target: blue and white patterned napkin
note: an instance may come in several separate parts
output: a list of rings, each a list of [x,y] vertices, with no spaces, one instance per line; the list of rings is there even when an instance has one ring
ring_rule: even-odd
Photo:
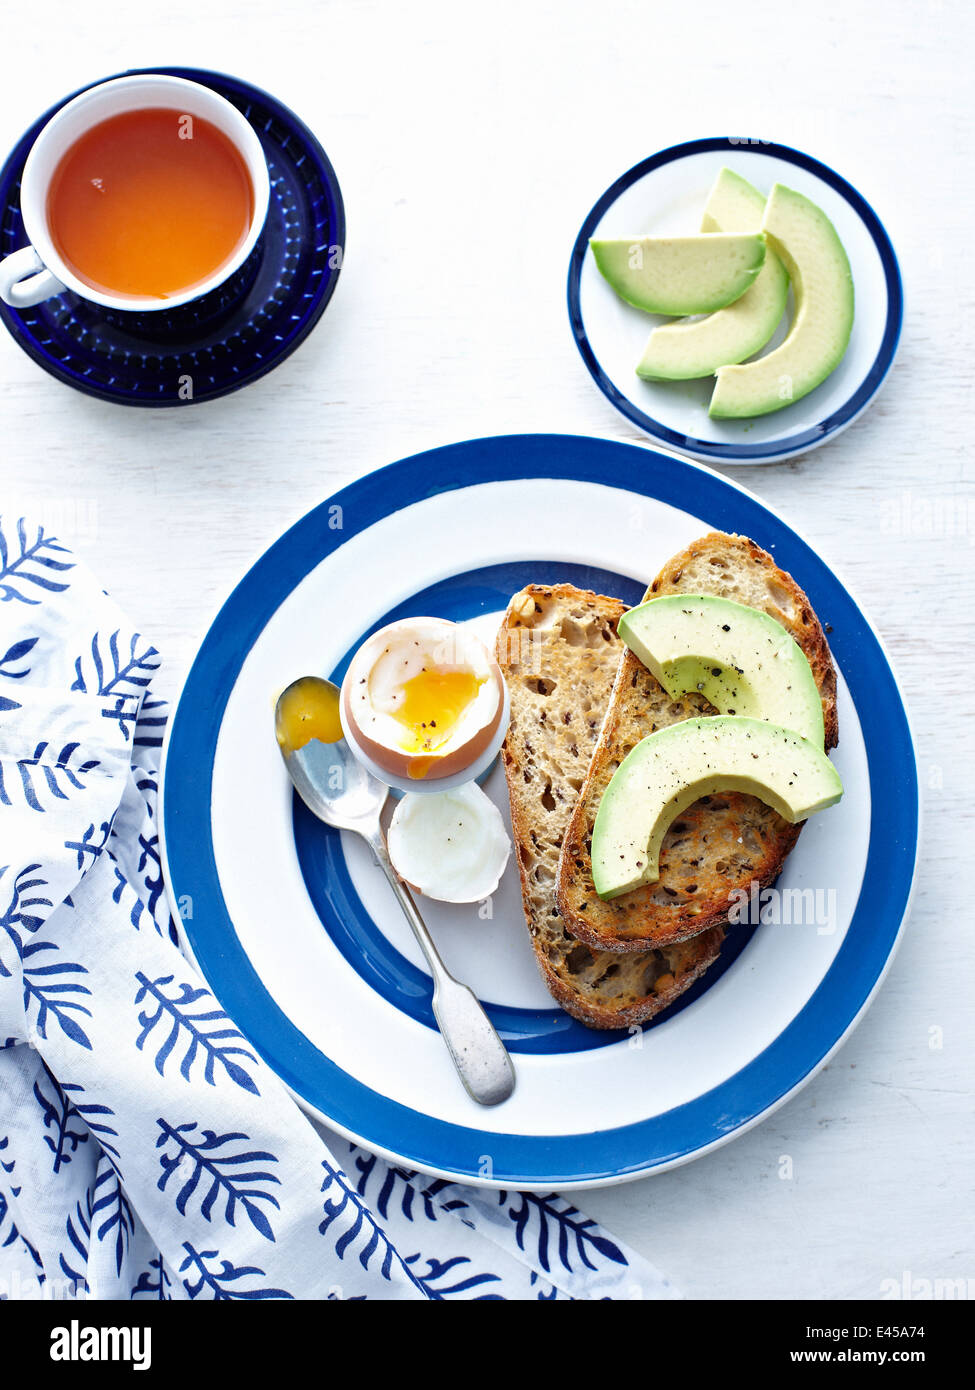
[[[679,1295],[659,1272],[558,1196],[478,1190],[403,1170],[313,1126],[243,1038],[184,955],[164,894],[154,817],[166,707],[150,693],[160,656],[129,624],[84,566],[40,528],[0,522],[0,1298],[199,1299],[455,1299],[673,1298]]]

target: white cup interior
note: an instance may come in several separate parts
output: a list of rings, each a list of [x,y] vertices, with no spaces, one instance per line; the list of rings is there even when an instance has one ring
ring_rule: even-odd
[[[105,82],[80,94],[55,114],[39,135],[26,161],[21,186],[21,208],[26,234],[44,264],[63,285],[88,300],[112,308],[134,311],[169,309],[198,298],[230,277],[243,263],[255,246],[266,219],[270,188],[267,164],[260,142],[247,120],[227,101],[213,90],[181,78],[162,75],[136,75]],[[232,257],[209,278],[161,301],[158,297],[114,296],[95,289],[78,279],[57,252],[47,221],[47,194],[51,179],[62,157],[85,132],[106,119],[131,111],[161,107],[210,122],[231,140],[246,164],[253,191],[253,216],[247,237]]]

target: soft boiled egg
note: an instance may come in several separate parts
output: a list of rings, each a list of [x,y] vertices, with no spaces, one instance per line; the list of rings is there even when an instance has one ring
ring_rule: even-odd
[[[440,618],[414,618],[391,624],[370,637],[355,654],[342,687],[343,716],[353,739],[378,768],[397,778],[434,780],[459,774],[474,764],[498,733],[504,710],[504,686],[500,669],[482,642],[465,628]]]
[[[398,873],[408,884],[426,896],[451,903],[481,902],[496,890],[509,857],[511,845],[500,811],[475,781],[434,795],[405,794],[398,802],[386,836],[390,857]]]

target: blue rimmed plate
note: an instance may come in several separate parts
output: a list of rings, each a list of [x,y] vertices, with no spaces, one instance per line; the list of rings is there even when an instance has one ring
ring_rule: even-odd
[[[154,407],[177,406],[215,399],[258,379],[284,360],[313,330],[329,302],[340,274],[345,240],[344,205],[335,172],[317,139],[292,111],[264,91],[232,76],[189,68],[135,69],[180,77],[212,88],[240,110],[254,128],[268,162],[271,188],[266,225],[252,255],[228,281],[200,299],[171,311],[113,313],[68,291],[22,311],[0,303],[0,318],[18,345],[47,372],[76,389],[113,403]],[[20,179],[28,153],[40,131],[60,107],[80,93],[75,92],[44,114],[20,140],[0,171],[0,253],[5,255],[27,243],[20,212]]]
[[[602,392],[620,412],[658,443],[705,462],[752,464],[780,461],[811,450],[846,429],[874,400],[894,362],[903,316],[903,296],[898,263],[889,238],[878,217],[861,195],[829,167],[795,149],[765,141],[709,138],[673,146],[649,157],[618,178],[589,211],[574,245],[568,274],[568,303],[571,328],[586,367]],[[713,179],[725,164],[766,193],[777,180],[802,193],[827,212],[850,258],[856,301],[855,322],[847,352],[838,368],[812,393],[777,412],[750,420],[712,420],[707,414],[714,379],[678,382],[643,381],[634,371],[653,326],[674,320],[647,314],[623,302],[600,275],[588,250],[590,238],[691,233],[699,230],[702,211]],[[762,355],[779,345],[785,335],[792,307],[791,291],[787,314]]]
[[[812,1076],[857,1021],[885,972],[905,915],[914,872],[918,809],[914,753],[904,705],[878,638],[843,585],[800,537],[749,493],[703,468],[655,450],[572,436],[510,436],[467,442],[410,458],[361,479],[316,508],[269,549],[232,592],[203,639],[172,718],[165,755],[161,820],[167,886],[183,913],[186,942],[221,1002],[304,1106],[341,1131],[398,1162],[462,1181],[525,1188],[588,1186],[641,1176],[689,1160],[759,1121]],[[489,637],[511,592],[527,581],[567,579],[633,598],[673,551],[713,527],[749,534],[799,579],[829,629],[840,676],[840,747],[835,755],[847,792],[840,805],[807,825],[780,881],[783,920],[731,933],[722,961],[675,1007],[643,1030],[622,1037],[589,1032],[554,1008],[537,975],[524,928],[515,873],[510,869],[490,911],[423,904],[448,966],[478,990],[515,1056],[519,1084],[510,1102],[490,1112],[474,1105],[459,1086],[432,1022],[429,978],[385,883],[361,845],[317,826],[296,807],[272,733],[273,703],[281,687],[310,668],[338,674],[362,636],[389,618],[422,611],[470,622]],[[497,769],[485,786],[506,811],[503,777]]]

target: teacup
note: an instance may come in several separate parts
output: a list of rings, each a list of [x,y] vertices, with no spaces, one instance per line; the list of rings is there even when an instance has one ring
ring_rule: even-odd
[[[266,159],[254,130],[234,106],[209,88],[179,77],[150,74],[117,78],[84,91],[61,108],[41,130],[27,158],[21,182],[21,214],[29,245],[13,252],[0,262],[0,299],[19,310],[68,290],[108,310],[138,312],[169,310],[201,298],[231,277],[250,256],[263,229],[269,204],[270,182]],[[244,165],[251,187],[249,226],[232,253],[205,277],[167,295],[112,292],[111,287],[94,285],[81,278],[57,246],[50,220],[49,191],[62,162],[82,138],[106,121],[134,112],[149,112],[161,108],[174,113],[181,122],[206,121],[228,140]]]

